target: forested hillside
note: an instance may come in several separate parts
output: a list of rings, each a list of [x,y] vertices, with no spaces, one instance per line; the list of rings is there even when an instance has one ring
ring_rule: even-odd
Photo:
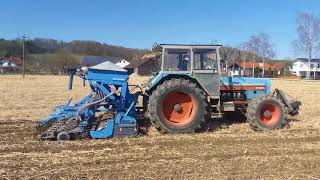
[[[65,71],[65,67],[69,67],[78,66],[81,58],[85,56],[93,56],[106,57],[121,58],[125,59],[129,61],[133,60],[138,59],[143,55],[149,51],[146,49],[139,49],[127,48],[119,46],[111,45],[94,41],[89,41],[77,40],[69,42],[54,40],[55,39],[34,38],[36,39],[27,40],[25,43],[26,64],[26,68],[29,73],[52,73],[54,74]],[[10,40],[0,39],[0,58],[7,57],[22,57],[22,41],[17,39],[15,40]]]
[[[55,53],[58,51],[63,50],[69,53],[76,54],[81,54],[99,56],[119,57],[127,59],[133,59],[140,56],[144,54],[148,50],[142,49],[134,49],[111,45],[94,41],[87,41],[77,40],[69,42],[55,40],[53,39],[35,38],[26,42],[26,54],[34,54]],[[22,45],[21,41],[17,40],[10,40],[0,39],[0,57],[7,56],[7,57],[12,56],[21,56],[22,50]]]
[[[129,62],[133,60],[139,59],[145,54],[151,51],[147,49],[138,49],[122,47],[94,41],[75,40],[70,42],[61,41],[53,39],[37,38],[25,41],[26,67],[27,72],[32,73],[47,73],[56,74],[65,72],[66,67],[72,67],[79,66],[80,59],[86,56],[113,57],[114,59],[121,58],[125,59]],[[257,62],[261,62],[263,60],[258,55],[245,51],[241,51],[237,48],[229,47],[221,47],[220,54],[221,58],[225,64],[230,65],[234,62],[237,63],[245,59],[247,62],[253,59]],[[7,57],[22,57],[22,41],[18,39],[10,40],[0,39],[0,58]],[[274,61],[267,60],[271,65]]]

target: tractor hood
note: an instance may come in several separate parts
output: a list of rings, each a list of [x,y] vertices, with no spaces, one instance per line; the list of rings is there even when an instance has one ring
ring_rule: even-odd
[[[257,90],[265,90],[266,95],[267,94],[270,94],[271,84],[270,79],[266,78],[259,78],[241,77],[223,77],[220,79],[221,85],[219,86],[224,87],[257,87],[256,91]]]

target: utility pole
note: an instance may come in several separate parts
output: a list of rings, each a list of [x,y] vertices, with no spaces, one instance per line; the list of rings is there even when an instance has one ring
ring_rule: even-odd
[[[263,66],[262,77],[264,77],[265,71],[264,67],[265,61],[264,57],[262,57],[263,62]]]
[[[240,74],[237,74],[241,77],[242,76],[241,73],[241,51],[240,50],[238,51],[239,55],[239,66],[238,73]]]
[[[243,73],[243,77],[245,77],[246,67],[246,57],[247,57],[245,53],[247,52],[244,52],[244,60],[243,58],[244,62],[243,60],[244,64]]]
[[[23,78],[25,78],[25,39],[29,38],[25,35],[22,35],[18,37],[22,38],[22,53],[23,67]]]
[[[253,59],[252,62],[253,60],[252,67],[252,76],[254,79],[255,75],[255,59],[254,61],[255,55],[253,55]]]

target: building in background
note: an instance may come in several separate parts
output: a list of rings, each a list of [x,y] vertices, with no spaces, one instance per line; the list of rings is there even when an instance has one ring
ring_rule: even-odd
[[[230,64],[232,65],[228,66],[227,70],[228,68],[228,76],[240,76],[241,68],[240,70],[240,65],[237,63],[233,63],[235,64]]]
[[[154,73],[159,72],[161,68],[160,65],[160,59],[161,53],[151,53],[153,54],[148,54],[144,55],[141,59],[133,60],[129,65],[124,68],[127,69],[129,73],[130,74],[134,73],[140,75],[151,75]]]
[[[17,72],[19,68],[22,64],[22,62],[21,58],[13,57],[9,57],[5,58],[0,58],[0,73],[13,73]]]
[[[267,63],[264,63],[264,66],[263,63],[252,63],[252,61],[246,61],[246,63],[242,62],[240,65],[241,73],[242,76],[250,77],[253,76],[253,71],[255,75],[255,77],[262,77],[263,70],[264,68],[264,77],[270,77],[272,75],[273,71],[273,69],[271,65]],[[254,72],[253,70],[254,68]]]
[[[291,71],[291,72],[297,76],[304,78],[305,78],[309,69],[309,60],[306,58],[298,58],[293,61],[293,65]],[[311,59],[310,70],[310,78],[319,79],[320,79],[320,59]]]
[[[267,63],[257,63],[248,62],[244,63],[243,61],[239,66],[239,63],[235,63],[228,66],[228,76],[237,76],[252,77],[253,71],[253,67],[254,69],[255,77],[262,77],[263,69],[264,67],[264,77],[275,77],[283,75],[290,75],[289,66],[287,62],[281,63],[276,63],[272,65],[271,65]]]
[[[287,63],[276,63],[272,65],[272,68],[274,76],[287,76],[292,75],[291,70],[290,72],[291,68],[290,63],[286,62]]]
[[[122,68],[124,68],[130,64],[131,63],[126,60],[121,58],[118,58],[120,59],[116,59],[116,60],[112,62],[115,64],[121,67]]]

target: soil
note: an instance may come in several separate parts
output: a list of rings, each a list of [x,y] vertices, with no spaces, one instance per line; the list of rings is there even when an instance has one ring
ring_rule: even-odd
[[[71,97],[79,99],[89,92],[88,88],[81,88],[81,80],[75,81],[73,92],[67,90],[67,77],[61,76],[28,76],[24,79],[20,76],[0,76],[0,173],[1,179],[91,179],[95,178],[102,179],[252,179],[320,179],[320,119],[318,115],[320,96],[320,82],[316,81],[296,80],[272,80],[272,87],[281,89],[303,102],[300,115],[289,119],[290,127],[282,130],[263,132],[255,132],[238,116],[232,116],[228,119],[211,120],[208,132],[194,134],[172,135],[162,135],[151,127],[146,135],[136,138],[97,140],[86,139],[66,142],[40,141],[36,136],[35,121],[49,114],[56,105],[64,103]],[[138,81],[134,76],[131,82],[140,82],[141,76]]]

